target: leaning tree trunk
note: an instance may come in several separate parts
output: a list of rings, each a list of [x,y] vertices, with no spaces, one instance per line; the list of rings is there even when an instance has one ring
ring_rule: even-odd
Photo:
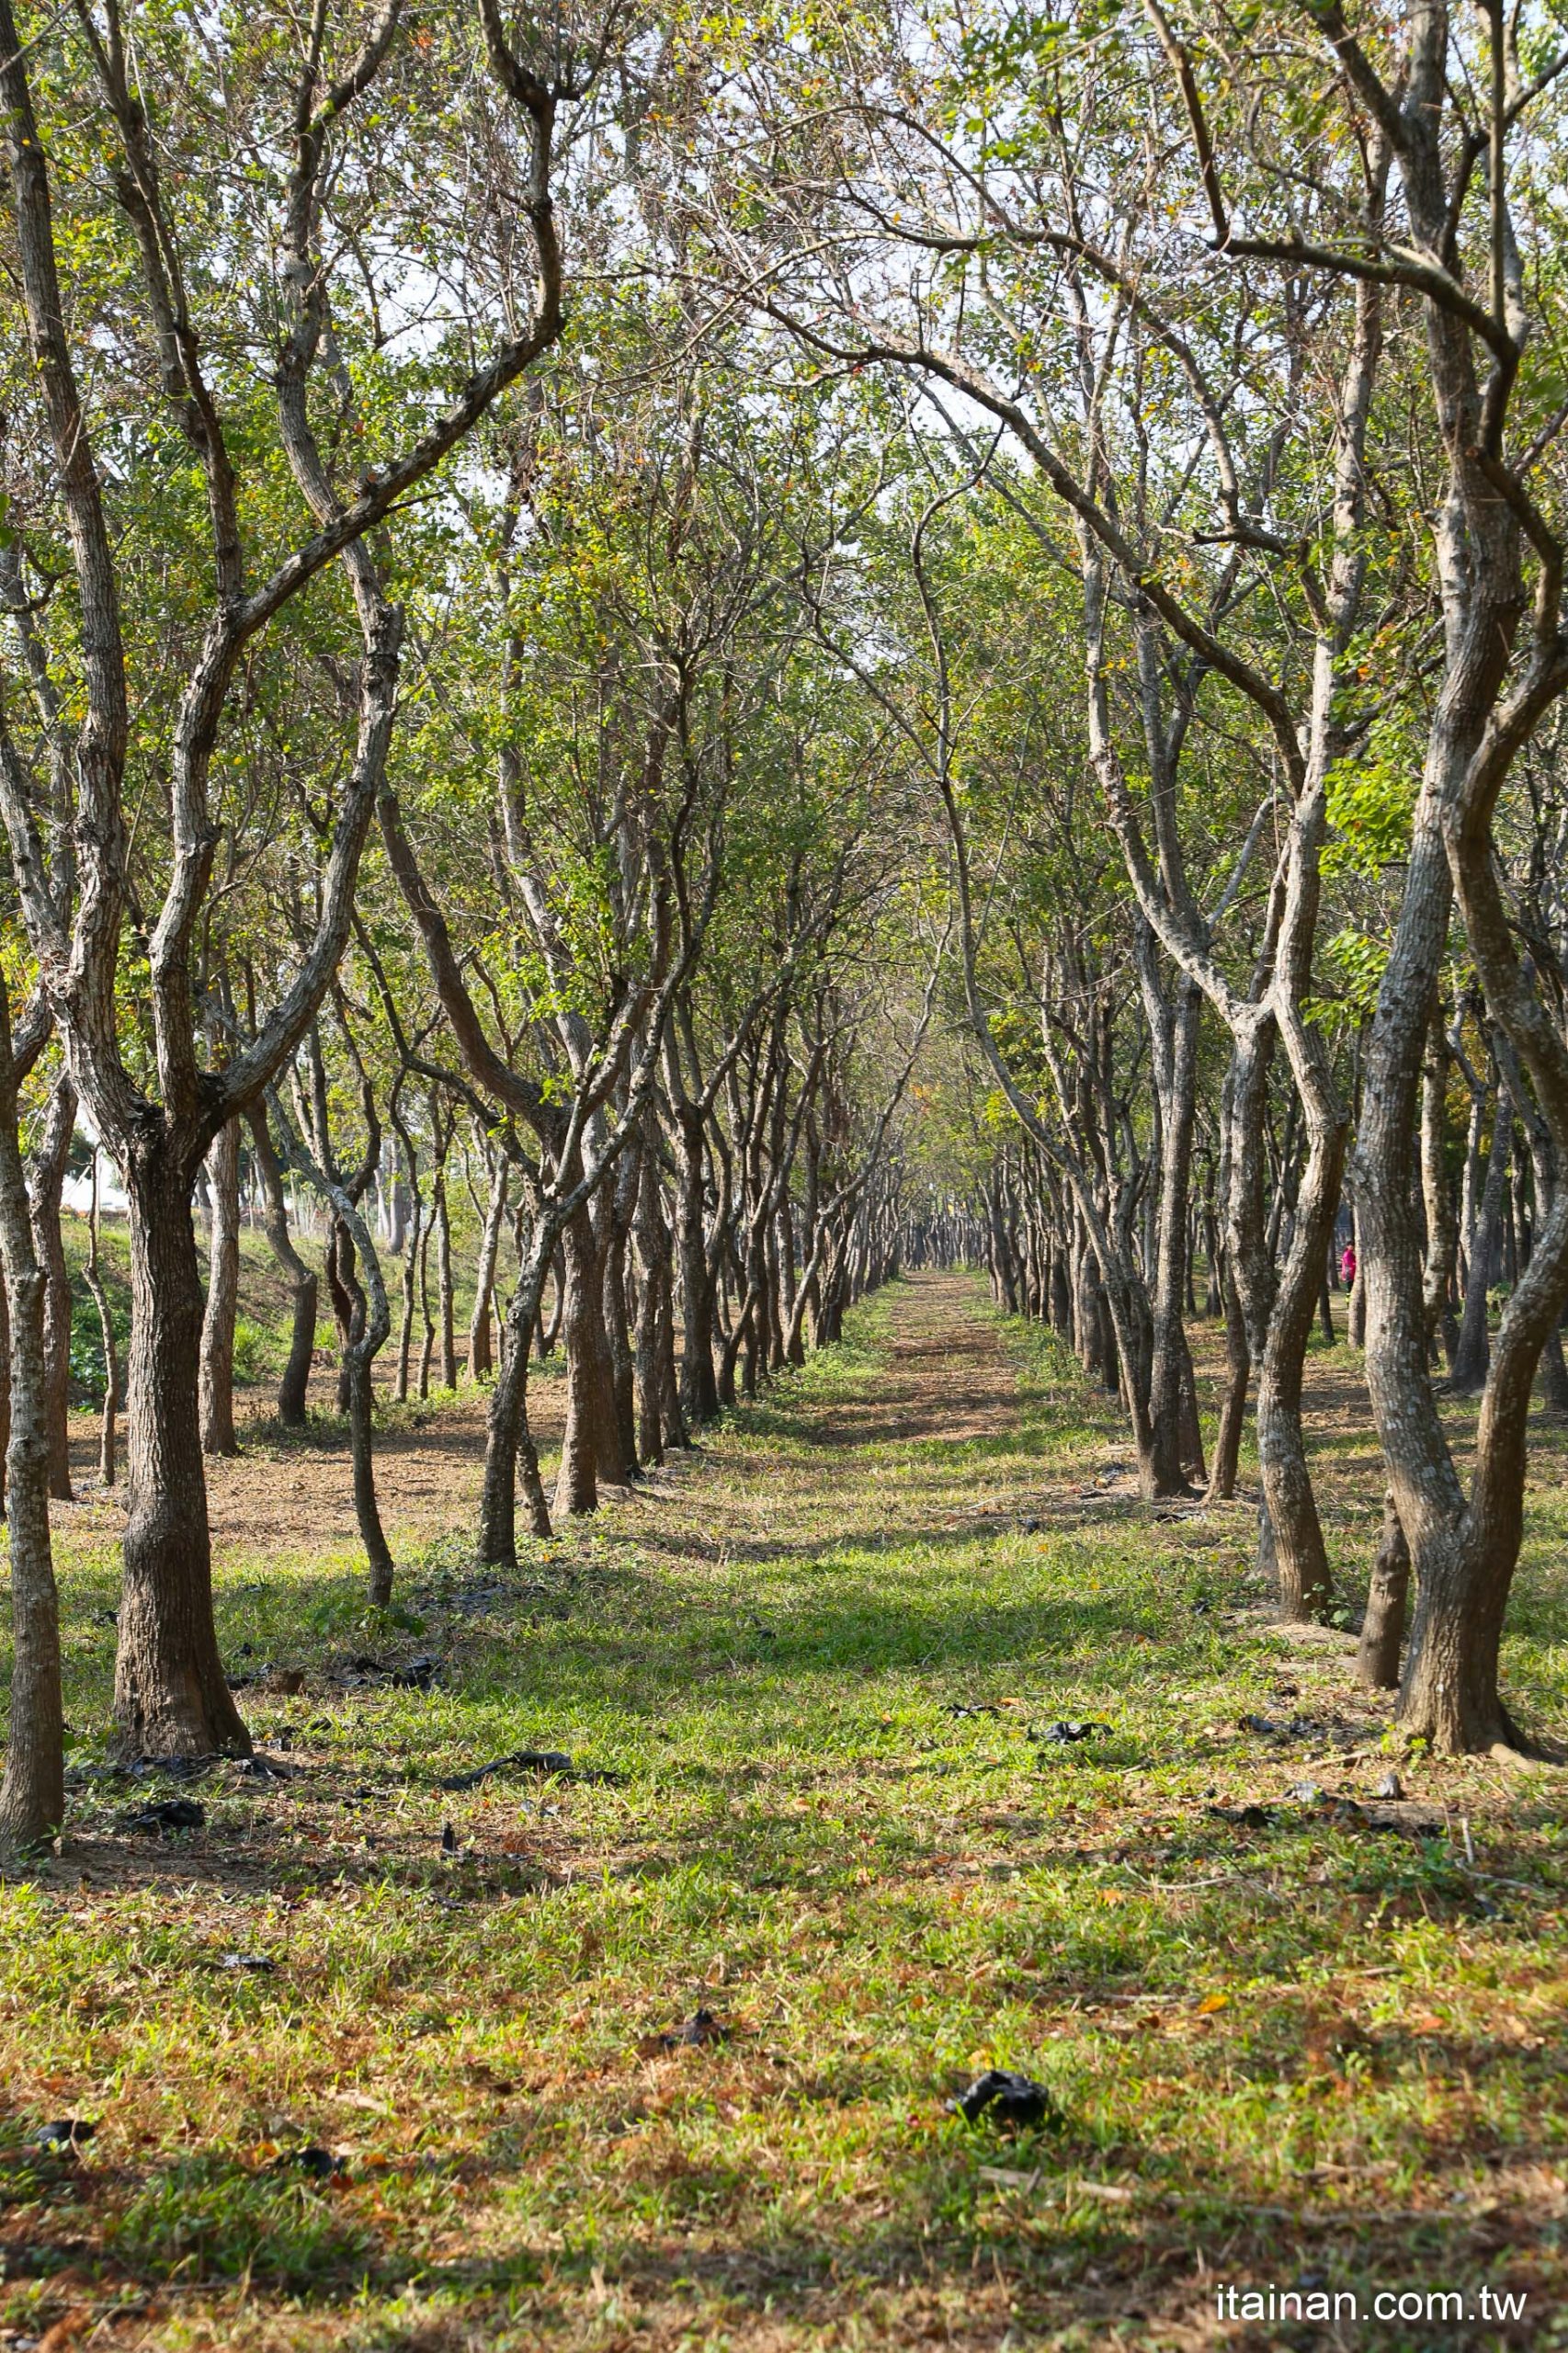
[[[9,1427],[6,1445],[7,1506],[13,1651],[8,1739],[0,1792],[0,1847],[24,1850],[43,1844],[58,1832],[64,1815],[63,1732],[57,1597],[51,1554],[49,1513],[50,1451],[44,1353],[44,1273],[35,1253],[28,1196],[19,1147],[8,1007],[0,978],[0,1261],[9,1304]]]
[[[61,1204],[78,1100],[75,1087],[68,1073],[62,1070],[54,1084],[43,1139],[28,1167],[33,1248],[44,1278],[44,1350],[45,1409],[49,1448],[49,1493],[55,1500],[73,1500],[69,1457],[70,1357],[73,1313],[72,1290],[62,1234]]]
[[[335,1411],[342,1417],[350,1410],[350,1380],[347,1353],[354,1327],[355,1303],[359,1291],[354,1274],[354,1247],[350,1234],[342,1219],[335,1213],[330,1220],[325,1256],[325,1277],[339,1354]]]
[[[208,1288],[200,1337],[199,1390],[201,1447],[208,1456],[234,1456],[239,1450],[233,1415],[233,1349],[236,1323],[239,1260],[238,1122],[231,1120],[220,1130],[210,1149],[206,1164],[211,1204]]]
[[[552,1290],[551,1312],[548,1320],[543,1313],[542,1300],[535,1318],[536,1351],[538,1361],[542,1364],[549,1360],[561,1338],[564,1314],[565,1296],[565,1262],[563,1251],[558,1244],[551,1265]]]
[[[127,1392],[129,1436],[128,1489],[115,1692],[119,1746],[129,1755],[199,1756],[249,1754],[252,1744],[223,1675],[213,1618],[210,1531],[198,1406],[198,1363],[203,1305],[191,1209],[192,1176],[165,1136],[138,1142],[124,1173],[130,1205],[131,1324]]]

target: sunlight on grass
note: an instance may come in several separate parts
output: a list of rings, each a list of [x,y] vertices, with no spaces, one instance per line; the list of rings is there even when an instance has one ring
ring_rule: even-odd
[[[83,1780],[63,1856],[1,1893],[7,2271],[0,2318],[23,2335],[68,2312],[138,2307],[153,2345],[422,2347],[956,2343],[1173,2343],[1206,2307],[1198,2250],[1227,2247],[1233,2276],[1294,2278],[1304,2259],[1365,2279],[1502,2278],[1506,2263],[1473,2216],[1506,2211],[1510,2264],[1542,2296],[1560,2262],[1564,1841],[1552,1777],[1401,1763],[1437,1828],[1381,1836],[1286,1792],[1303,1780],[1363,1799],[1387,1768],[1387,1707],[1353,1692],[1344,1637],[1287,1645],[1260,1611],[1244,1506],[1167,1520],[1080,1491],[1128,1451],[1116,1412],[1051,1338],[1000,1322],[967,1277],[898,1285],[856,1317],[849,1342],[733,1415],[697,1456],[490,1580],[467,1566],[460,1535],[404,1552],[397,1622],[367,1623],[352,1551],[231,1558],[220,1569],[220,1625],[232,1665],[302,1667],[302,1692],[244,1691],[256,1740],[293,1778],[203,1780],[206,1827],[159,1843],[124,1832],[125,1785]],[[112,1652],[113,1558],[93,1539],[63,1547],[70,1712],[80,1762],[101,1751]],[[1562,1494],[1554,1487],[1533,1525],[1508,1677],[1531,1712],[1562,1705]],[[1020,2066],[1050,2086],[1062,2120],[1009,2143],[946,2112],[954,2086],[987,2064]],[[593,1778],[441,1782],[521,1747],[565,1749]],[[429,1691],[342,1680],[345,1660],[440,1657]],[[100,2127],[76,2159],[27,2146],[39,2122],[75,2114]],[[1332,1509],[1337,1462],[1366,1441],[1326,1433],[1320,1448]],[[1366,1520],[1343,1522],[1340,1561],[1364,1576]],[[1064,1746],[1028,1735],[1080,1718],[1107,1729]],[[1210,1810],[1253,1800],[1277,1810],[1255,1829]],[[706,2009],[722,2039],[660,2040]],[[305,2146],[344,2161],[330,2182],[300,2168]]]

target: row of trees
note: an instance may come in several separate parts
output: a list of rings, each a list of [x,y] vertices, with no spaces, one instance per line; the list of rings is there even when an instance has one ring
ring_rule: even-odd
[[[906,409],[911,487],[897,514],[903,590],[878,595],[882,647],[853,659],[943,800],[957,864],[968,1016],[989,1079],[1028,1145],[1012,1152],[1009,1199],[1037,1221],[1051,1287],[1093,1264],[1098,1350],[1113,1347],[1146,1493],[1176,1493],[1199,1469],[1184,1320],[1195,1225],[1203,1224],[1232,1368],[1214,1477],[1229,1484],[1249,1380],[1255,1378],[1265,1548],[1290,1613],[1321,1611],[1332,1589],[1301,1427],[1302,1362],[1347,1181],[1363,1286],[1367,1382],[1391,1488],[1385,1555],[1411,1564],[1417,1596],[1399,1710],[1412,1733],[1461,1750],[1517,1738],[1497,1688],[1498,1645],[1520,1544],[1530,1388],[1568,1294],[1568,987],[1557,856],[1562,832],[1563,323],[1555,188],[1566,48],[1545,12],[1343,9],[1298,0],[1233,14],[1147,2],[1141,17],[1099,4],[1057,17],[875,12],[825,51],[739,43],[749,98],[699,209],[722,288],[740,286],[822,369],[877,369]],[[1467,1263],[1487,1271],[1513,1148],[1515,1281],[1489,1356],[1472,1469],[1462,1473],[1437,1404],[1436,1341],[1457,1309],[1458,1165],[1465,1161]],[[1483,1363],[1484,1281],[1471,1290],[1469,1381]]]
[[[4,1818],[59,1819],[46,1520],[51,1154],[81,1115],[121,1169],[131,1219],[130,1473],[115,1712],[127,1748],[159,1755],[244,1747],[213,1637],[202,1443],[222,1443],[239,1154],[252,1157],[296,1297],[295,1411],[315,1300],[286,1215],[285,1173],[324,1200],[358,1507],[377,1593],[392,1575],[373,1489],[373,1369],[394,1314],[366,1202],[388,1152],[428,1197],[413,1245],[450,1247],[444,1190],[454,1148],[484,1166],[483,1293],[518,1221],[479,1523],[484,1558],[511,1558],[517,1514],[580,1509],[801,1347],[896,1256],[904,1161],[949,1158],[903,1245],[939,1255],[983,1233],[1004,1287],[1061,1311],[1125,1395],[1147,1493],[1232,1482],[1254,1381],[1266,1551],[1293,1612],[1332,1597],[1300,1412],[1306,1347],[1348,1200],[1371,1405],[1389,1469],[1388,1561],[1408,1554],[1417,1594],[1400,1707],[1412,1730],[1452,1748],[1511,1738],[1496,1659],[1520,1536],[1529,1388],[1568,1293],[1568,1078],[1555,710],[1564,683],[1555,188],[1564,52],[1544,16],[1367,15],[1280,0],[1246,19],[1095,0],[1050,21],[1007,9],[698,17],[586,9],[183,17],[88,0],[17,22],[0,0],[9,178],[0,795],[14,892],[1,1228],[12,1324],[11,1546],[20,1662]],[[1463,1293],[1474,1378],[1498,1233],[1517,1278],[1490,1352],[1473,1475],[1462,1481],[1437,1408],[1434,1356]],[[544,1497],[528,1421],[528,1343],[555,1267],[569,1411],[554,1506]],[[1187,1340],[1198,1261],[1224,1322],[1230,1381],[1208,1471]],[[914,1056],[940,1002],[947,1046],[917,1093]],[[190,1206],[199,1179],[214,1208],[204,1294]]]
[[[258,1186],[295,1308],[281,1417],[304,1415],[321,1283],[289,1225],[290,1186],[321,1200],[357,1511],[375,1600],[393,1588],[373,1473],[374,1370],[402,1292],[395,1387],[405,1390],[415,1279],[434,1237],[439,1300],[451,1302],[449,1185],[463,1156],[486,1186],[471,1369],[484,1373],[491,1302],[505,1299],[476,1541],[485,1563],[515,1559],[517,1495],[534,1532],[598,1499],[837,1324],[897,1255],[896,1128],[939,956],[903,779],[812,636],[795,578],[835,427],[818,397],[753,399],[705,353],[671,365],[680,306],[610,278],[645,233],[621,210],[634,147],[670,64],[659,29],[629,17],[415,20],[396,1],[342,19],[125,17],[117,5],[0,28],[11,178],[5,686],[0,786],[14,893],[0,1087],[0,1225],[11,1326],[9,1535],[17,1653],[0,1827],[25,1839],[62,1818],[60,1681],[46,1494],[62,1476],[59,1335],[44,1329],[60,1225],[50,1138],[82,1117],[121,1172],[130,1219],[129,1475],[114,1714],[127,1753],[194,1756],[249,1749],[214,1636],[204,1455],[231,1449],[240,1178]],[[528,1363],[552,1269],[568,1407],[554,1502],[545,1498],[528,1415]],[[399,1162],[410,1215],[392,1282],[368,1197],[388,1155]],[[566,273],[556,204],[568,195],[582,319],[561,351]],[[53,1106],[28,1170],[20,1149],[41,1089]],[[192,1207],[199,1188],[210,1225],[204,1287]],[[457,1354],[443,1304],[442,1373]]]

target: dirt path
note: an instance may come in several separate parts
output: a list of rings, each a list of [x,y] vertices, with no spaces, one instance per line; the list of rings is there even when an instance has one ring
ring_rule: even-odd
[[[976,1438],[999,1438],[1017,1424],[1016,1368],[994,1323],[979,1315],[973,1276],[922,1273],[891,1298],[889,1358],[859,1389],[801,1412],[801,1443],[838,1452],[803,1483],[854,1513],[858,1449],[902,1441],[960,1444]],[[207,1464],[214,1560],[221,1565],[347,1555],[358,1550],[347,1453],[339,1434],[282,1434],[266,1410],[271,1392],[242,1408],[240,1457]],[[404,1553],[469,1529],[476,1510],[484,1449],[487,1394],[464,1385],[454,1399],[403,1408],[376,1439],[378,1493],[392,1542]],[[107,1493],[97,1483],[97,1417],[73,1416],[73,1460],[80,1501],[55,1508],[55,1528],[64,1541],[113,1538],[122,1522],[124,1488]],[[536,1369],[530,1383],[530,1414],[549,1476],[562,1428],[564,1384],[559,1362]],[[700,1472],[700,1450],[676,1481],[654,1480],[652,1492],[665,1498]],[[318,1370],[312,1394],[324,1407],[334,1392],[331,1373]],[[747,1543],[746,1505],[734,1523],[735,1540]],[[885,1487],[874,1499],[881,1518],[889,1499]]]

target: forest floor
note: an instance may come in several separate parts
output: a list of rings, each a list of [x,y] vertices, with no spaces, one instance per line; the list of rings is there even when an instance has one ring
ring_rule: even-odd
[[[1408,1757],[1352,1678],[1348,1634],[1278,1629],[1255,1580],[1250,1507],[1149,1509],[1135,1497],[1119,1416],[1050,1337],[996,1318],[973,1277],[920,1275],[856,1315],[848,1338],[656,1476],[497,1578],[467,1564],[482,1424],[474,1399],[398,1412],[380,1445],[384,1508],[402,1569],[397,1609],[371,1620],[361,1599],[341,1445],[251,1426],[244,1457],[211,1476],[221,1633],[269,1777],[224,1767],[189,1786],[104,1776],[119,1499],[94,1492],[57,1512],[75,1788],[61,1853],[0,1887],[0,2347],[461,2349],[1153,2347],[1568,2345],[1568,1859],[1562,1772]],[[1543,1431],[1506,1679],[1527,1723],[1568,1723],[1562,1440]],[[1314,1355],[1312,1438],[1331,1540],[1358,1605],[1378,1519],[1377,1462],[1351,1358]],[[1050,2088],[1047,2120],[1015,2135],[949,2113],[951,2097],[987,2066],[1022,2068]],[[569,1753],[572,1776],[506,1768],[460,1789],[453,1781],[524,1747]],[[1339,2311],[1333,2325],[1243,2317],[1272,2291]],[[202,1824],[151,1836],[130,1816],[165,1798],[199,1803]],[[74,2147],[39,2147],[40,2128],[74,2118],[97,2128]]]

